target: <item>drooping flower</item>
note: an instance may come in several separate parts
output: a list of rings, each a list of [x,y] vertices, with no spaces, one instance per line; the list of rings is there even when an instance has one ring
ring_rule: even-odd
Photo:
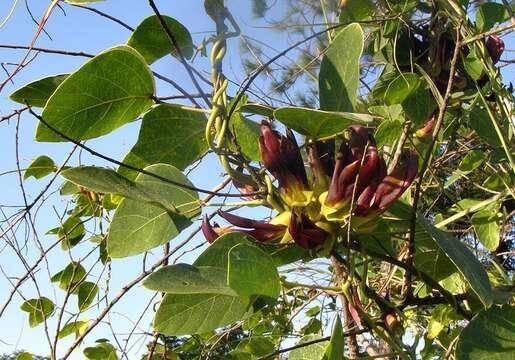
[[[263,121],[261,125],[261,135],[259,140],[261,159],[264,166],[279,182],[279,188],[285,201],[291,205],[300,202],[306,202],[306,197],[304,191],[308,190],[308,184],[307,177],[299,147],[292,132],[288,129],[285,137],[272,129],[270,123]]]
[[[415,136],[420,139],[425,138],[432,130],[434,126],[435,119],[435,115],[433,115],[424,125],[423,127],[419,129],[415,132]]]
[[[360,217],[372,214],[377,214],[385,210],[407,190],[414,180],[417,174],[418,166],[418,156],[413,152],[409,152],[403,156],[399,164],[395,168],[392,173],[384,177],[376,187],[372,184],[361,194],[357,201],[355,214]]]
[[[217,225],[211,226],[207,217],[205,215],[202,225],[202,231],[207,241],[211,243],[223,234],[236,231],[244,233],[252,237],[261,242],[267,242],[283,238],[287,230],[287,226],[282,224],[273,224],[262,221],[250,219],[219,210],[218,215],[230,223],[233,226],[225,227],[221,227]]]
[[[493,63],[496,64],[500,59],[504,51],[505,47],[504,41],[498,36],[494,35],[490,35],[492,36],[489,36],[486,42],[486,47],[489,54],[491,58]]]
[[[302,213],[298,217],[292,210],[288,230],[295,243],[301,247],[308,249],[313,249],[323,245],[330,234],[326,231],[318,226],[310,220],[306,215]]]
[[[335,167],[326,197],[324,201],[326,205],[336,210],[343,208],[348,205],[352,198],[353,192],[356,199],[364,189],[372,182],[377,181],[382,174],[382,169],[385,168],[384,160],[379,157],[373,137],[369,135],[367,129],[361,126],[354,126],[349,128],[350,133],[349,140],[341,144],[337,157]]]

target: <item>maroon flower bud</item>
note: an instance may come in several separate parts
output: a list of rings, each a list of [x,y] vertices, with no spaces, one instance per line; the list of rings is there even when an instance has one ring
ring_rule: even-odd
[[[286,225],[275,225],[262,221],[245,218],[244,217],[232,214],[219,210],[217,215],[219,215],[237,228],[232,227],[222,228],[218,226],[212,227],[206,215],[202,222],[202,232],[209,243],[215,241],[217,237],[231,231],[238,231],[248,235],[261,242],[265,242],[277,239],[283,236],[286,232]]]
[[[373,206],[382,211],[389,207],[392,203],[400,197],[405,190],[409,188],[409,187],[416,177],[418,168],[418,157],[415,152],[411,152],[406,155],[404,160],[394,169],[392,173],[384,178],[378,187],[375,194]]]
[[[490,35],[492,36],[489,36],[486,42],[486,47],[489,54],[491,58],[493,63],[496,64],[500,59],[504,51],[505,47],[504,41],[498,36],[494,35]]]
[[[435,116],[433,115],[425,124],[422,128],[418,129],[415,134],[417,138],[423,138],[429,134],[432,130],[434,125],[435,120]]]
[[[313,173],[313,177],[317,180],[321,179],[325,177],[332,177],[334,170],[334,160],[335,144],[334,139],[326,142],[317,142],[309,146],[308,157],[309,163]]]
[[[300,150],[293,134],[290,129],[286,131],[286,137],[273,130],[268,122],[263,121],[261,125],[261,135],[259,139],[261,157],[263,164],[274,176],[278,180],[280,189],[287,193],[305,189],[308,187],[307,178]]]
[[[213,228],[210,223],[209,220],[208,216],[204,214],[202,223],[201,228],[202,232],[208,243],[212,243],[217,239],[219,235],[218,234]]]
[[[292,211],[289,225],[288,229],[290,234],[294,240],[296,244],[303,248],[309,249],[313,249],[324,244],[325,241],[329,235],[329,233],[319,227],[309,220],[308,216],[301,214],[299,220],[297,216],[294,211]]]
[[[363,127],[359,126],[354,126],[350,128],[350,137],[347,143],[342,143],[337,158],[335,168],[328,191],[326,202],[329,206],[334,206],[339,207],[351,200],[355,185],[356,185],[355,197],[359,197],[361,193],[367,186],[375,181],[377,183],[385,176],[379,177],[382,173],[381,170],[385,167],[384,160],[379,157],[373,137],[369,135],[367,130]]]

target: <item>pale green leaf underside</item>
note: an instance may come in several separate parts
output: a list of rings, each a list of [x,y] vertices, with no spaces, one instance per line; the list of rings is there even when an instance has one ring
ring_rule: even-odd
[[[94,57],[63,81],[48,100],[42,114],[43,119],[54,129],[75,140],[82,140],[89,139],[104,135],[131,121],[150,108],[155,90],[153,75],[142,57],[133,49],[127,46],[119,46],[107,50]],[[56,142],[65,140],[40,122],[36,132],[36,140]]]
[[[160,163],[169,164],[183,170],[201,156],[207,149],[207,144],[204,138],[204,131],[206,124],[206,120],[203,114],[186,109],[179,105],[164,104],[158,106],[146,113],[143,119],[137,143],[124,158],[123,163],[139,168],[143,168],[151,164]],[[121,166],[117,172],[131,179],[137,177],[137,172]]]
[[[335,111],[353,112],[357,97],[357,93],[359,86],[359,61],[362,54],[364,43],[364,34],[359,24],[354,23],[349,25],[340,31],[329,46],[321,62],[319,80],[320,106],[322,110]]]
[[[334,135],[343,131],[350,125],[369,122],[374,119],[368,114],[360,114],[340,112],[331,112],[299,107],[284,107],[274,110],[274,117],[279,121],[288,127],[302,134],[313,138],[317,138]]]
[[[13,92],[9,97],[12,100],[22,104],[37,107],[44,107],[47,101],[56,89],[69,75],[67,74],[63,74],[61,75],[50,76],[32,82]]]

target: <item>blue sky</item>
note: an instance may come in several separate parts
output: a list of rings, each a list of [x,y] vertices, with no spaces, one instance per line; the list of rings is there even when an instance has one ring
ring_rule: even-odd
[[[53,39],[42,33],[35,46],[96,54],[107,48],[126,42],[130,34],[128,30],[95,14],[79,8],[63,5],[63,11],[57,8],[45,28]],[[48,345],[41,325],[33,329],[28,328],[27,315],[19,310],[22,299],[17,295],[0,322],[0,353],[23,349],[39,354],[48,354]],[[21,106],[8,100],[8,96],[12,91],[33,80],[50,75],[72,72],[85,62],[86,58],[41,54],[14,78],[14,84],[9,84],[0,95],[0,117]],[[110,317],[113,330],[104,323],[88,336],[83,347],[93,344],[95,339],[108,337],[114,329],[121,344],[153,294],[138,287],[112,310]],[[215,29],[212,20],[204,14],[203,1],[156,1],[162,13],[174,17],[189,28],[197,45]],[[36,123],[35,119],[26,114],[21,117],[19,135],[21,168],[25,167],[38,155],[47,154],[59,164],[64,159],[72,147],[68,144],[55,144],[35,143],[33,139]],[[36,27],[25,9],[23,1],[19,1],[12,16],[0,31],[0,44],[29,45]],[[136,140],[139,126],[137,122],[125,126],[105,137],[87,142],[90,147],[120,160]],[[93,6],[121,19],[134,27],[147,16],[153,14],[146,0],[109,0]],[[256,25],[267,26],[265,22],[253,19],[250,12],[250,3],[235,0],[227,2],[245,34],[265,41],[273,39],[273,46],[280,49],[286,46],[286,40],[277,36],[272,37],[267,29],[252,27]],[[41,294],[53,300],[62,300],[62,291],[46,285],[50,275],[62,269],[70,260],[67,253],[57,249],[49,254],[48,267],[42,266],[36,275],[41,284]],[[122,285],[137,276],[141,270],[141,257],[135,257],[112,262],[110,298],[114,296]],[[0,153],[2,157],[0,172],[15,170],[15,136],[16,120],[0,124]],[[67,201],[54,195],[36,214],[35,219],[37,231],[41,234],[58,225],[56,214],[62,214]],[[173,79],[192,93],[196,92],[180,64],[171,57],[166,57],[152,66],[154,70]],[[23,205],[17,174],[0,176],[1,205]],[[205,161],[200,169],[192,174],[191,180],[199,187],[211,188],[220,181],[221,168],[214,161]],[[240,64],[239,41],[232,39],[229,43],[230,51],[223,66],[229,78],[238,82],[243,78]],[[16,277],[25,272],[19,261],[8,248],[0,248],[0,264],[8,276]],[[148,311],[132,339],[129,359],[142,352],[144,343],[132,340],[139,338],[138,332],[149,331],[152,311]],[[45,186],[50,177],[40,180],[30,179],[25,184],[29,201]],[[18,62],[24,55],[25,51],[0,49],[1,62]],[[37,19],[45,11],[48,1],[29,1],[30,8]],[[170,85],[158,83],[158,96],[178,94]],[[33,283],[27,282],[21,291],[26,298],[37,297]],[[27,245],[30,249],[24,254],[30,264],[37,258],[33,243],[30,239]],[[4,0],[0,5],[0,18],[5,17],[14,2]],[[81,162],[87,164],[108,165],[83,153],[80,158]],[[12,289],[3,275],[0,279],[0,293],[7,294]],[[197,69],[208,70],[210,65],[205,58],[199,58],[195,65]],[[42,235],[40,240],[45,247],[55,241],[55,237]],[[61,341],[59,348],[64,351],[70,343],[71,338]],[[17,234],[23,243],[24,227],[19,227]],[[156,254],[149,257],[149,263],[158,258],[161,250],[157,249]],[[14,208],[3,207],[5,214],[13,214]],[[90,247],[84,246],[74,250],[79,253],[87,251]],[[184,257],[180,261],[192,261],[194,253]],[[76,359],[82,358],[81,352],[76,351],[71,358]],[[98,308],[84,315],[94,317]],[[193,244],[199,244],[204,240],[197,236]],[[73,161],[76,165],[79,159],[75,156]]]

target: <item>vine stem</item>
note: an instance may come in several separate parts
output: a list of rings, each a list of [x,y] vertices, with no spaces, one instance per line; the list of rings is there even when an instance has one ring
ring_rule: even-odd
[[[414,256],[414,247],[416,227],[417,209],[420,198],[423,180],[432,155],[433,149],[437,140],[439,132],[442,126],[445,113],[451,94],[457,67],[457,62],[462,44],[460,40],[460,34],[461,22],[456,29],[456,42],[450,66],[449,77],[446,90],[443,101],[440,105],[438,114],[432,135],[432,139],[425,154],[415,189],[413,201],[409,235],[407,243],[407,247],[406,264],[408,265],[404,274],[403,289],[403,300],[411,298],[413,294],[411,285],[413,260]]]

